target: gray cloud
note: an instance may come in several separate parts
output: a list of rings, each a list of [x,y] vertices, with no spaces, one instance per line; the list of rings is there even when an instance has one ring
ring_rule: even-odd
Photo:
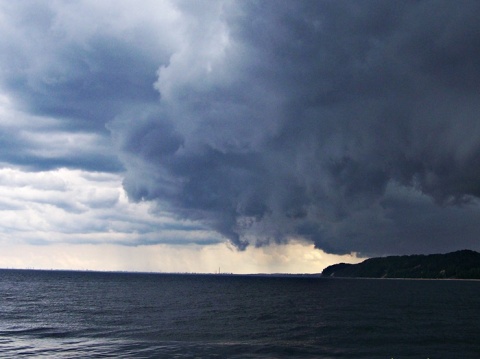
[[[3,35],[0,40],[0,83],[2,91],[12,100],[10,107],[18,112],[14,116],[28,117],[21,125],[4,127],[1,132],[9,134],[1,139],[4,149],[0,155],[1,160],[36,170],[64,167],[117,172],[124,169],[111,148],[109,132],[104,125],[122,111],[145,107],[157,102],[159,96],[153,87],[158,66],[167,63],[172,50],[172,43],[162,35],[151,36],[154,29],[162,32],[162,26],[157,26],[162,16],[155,17],[147,10],[153,6],[151,2],[145,3],[146,11],[139,14],[132,11],[135,4],[128,2],[94,4],[86,2],[66,3],[32,1],[27,3],[1,3],[2,22],[0,29]],[[65,134],[95,134],[97,143],[77,143],[78,147],[75,152],[67,151],[60,153],[58,143],[56,156],[42,156],[37,139],[45,137],[50,133],[54,136],[61,132]],[[24,131],[29,131],[30,136],[25,136]],[[162,6],[156,6],[157,10],[162,11]]]
[[[132,198],[166,201],[178,215],[203,220],[242,249],[249,243],[260,245],[299,236],[310,239],[320,248],[337,253],[356,251],[369,254],[442,250],[475,245],[478,228],[474,219],[478,210],[480,155],[478,80],[480,65],[479,47],[480,33],[474,15],[479,10],[476,2],[453,3],[449,2],[304,2],[284,3],[263,1],[225,4],[214,19],[203,22],[200,14],[195,34],[207,34],[198,42],[187,39],[187,46],[160,69],[156,86],[161,95],[158,118],[128,128],[119,126],[113,131],[128,139],[119,145],[129,159],[125,161],[128,170],[125,185]],[[155,180],[144,179],[146,170]],[[394,188],[399,188],[396,199],[392,199]],[[223,42],[222,31],[228,40]],[[131,143],[143,144],[134,148]]]
[[[181,218],[198,221],[220,233],[241,249],[251,244],[259,246],[300,237],[312,241],[318,247],[333,253],[360,252],[367,255],[394,253],[433,252],[467,247],[479,250],[476,218],[480,193],[480,124],[478,120],[480,72],[480,27],[476,18],[480,5],[474,1],[393,1],[301,1],[181,2],[147,3],[141,17],[130,20],[132,3],[119,2],[120,13],[105,21],[106,10],[84,2],[77,6],[45,2],[3,7],[10,21],[2,29],[7,35],[0,41],[2,86],[15,100],[19,107],[37,116],[51,116],[58,120],[51,130],[94,133],[108,143],[111,135],[121,163],[108,168],[116,156],[111,152],[102,161],[88,152],[79,158],[66,156],[48,157],[38,167],[61,166],[110,170],[125,168],[124,186],[131,199],[155,201]],[[4,137],[3,161],[14,163],[38,161],[40,156],[14,156],[19,140]],[[77,22],[80,17],[71,14],[91,12],[96,27]],[[151,14],[168,14],[158,19]],[[33,10],[35,21],[28,21]]]

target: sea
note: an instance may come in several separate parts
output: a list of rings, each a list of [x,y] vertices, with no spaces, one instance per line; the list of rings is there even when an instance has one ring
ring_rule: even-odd
[[[480,359],[480,281],[355,279],[323,278],[316,276],[264,276],[165,274],[20,270],[0,270],[0,358],[370,358],[394,359],[407,358],[432,359],[445,358]]]

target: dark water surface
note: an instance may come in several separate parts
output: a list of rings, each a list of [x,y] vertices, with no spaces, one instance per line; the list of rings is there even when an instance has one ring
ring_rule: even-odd
[[[32,357],[49,358],[349,358],[464,358],[480,358],[480,282],[467,281],[364,280],[285,277],[263,277],[212,275],[188,275],[0,270],[0,358]]]

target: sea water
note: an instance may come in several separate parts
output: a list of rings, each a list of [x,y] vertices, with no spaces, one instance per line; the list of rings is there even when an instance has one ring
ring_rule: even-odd
[[[0,270],[0,358],[260,358],[421,358],[480,358],[480,281],[327,279],[316,277],[296,277],[156,274],[15,270]]]

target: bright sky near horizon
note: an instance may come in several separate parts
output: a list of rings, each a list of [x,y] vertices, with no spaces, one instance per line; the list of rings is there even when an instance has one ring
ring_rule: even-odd
[[[0,1],[0,267],[195,272],[215,272],[219,267],[231,273],[283,272],[316,273],[334,262],[357,262],[365,257],[393,254],[438,253],[462,249],[480,250],[480,26],[476,14],[480,13],[479,1],[272,1],[110,1]]]

